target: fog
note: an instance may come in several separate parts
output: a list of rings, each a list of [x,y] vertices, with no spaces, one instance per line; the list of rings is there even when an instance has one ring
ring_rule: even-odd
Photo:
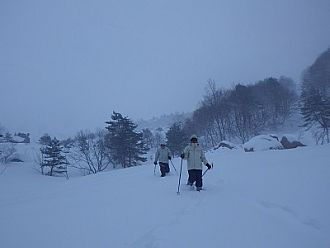
[[[221,87],[230,87],[236,83],[252,83],[270,76],[277,77],[282,75],[290,77],[299,82],[302,71],[308,66],[312,64],[318,55],[330,46],[330,4],[328,0],[303,1],[277,0],[263,1],[259,0],[241,1],[182,0],[178,1],[152,0],[127,1],[99,0],[88,1],[70,0],[32,0],[28,1],[2,0],[0,4],[0,123],[11,131],[29,132],[33,135],[40,135],[47,132],[52,135],[69,135],[83,129],[103,128],[114,110],[134,119],[147,118],[175,112],[190,112],[194,110],[204,95],[207,80],[211,78]]]

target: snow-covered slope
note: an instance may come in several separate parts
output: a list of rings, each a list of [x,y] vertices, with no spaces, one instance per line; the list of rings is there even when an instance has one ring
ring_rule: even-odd
[[[231,151],[219,150],[207,154],[208,160],[214,162],[214,169],[206,173],[204,180],[205,190],[201,192],[191,191],[185,185],[187,174],[184,162],[181,195],[176,194],[178,178],[173,169],[169,177],[161,178],[157,169],[156,177],[153,173],[153,164],[77,178],[53,178],[39,175],[31,162],[11,164],[0,176],[0,248],[27,247],[39,248],[50,247],[88,248],[93,247],[134,248],[145,247],[166,248],[170,247],[209,248],[227,247],[232,248],[273,248],[286,247],[309,248],[313,247],[324,248],[330,247],[330,203],[329,194],[330,184],[329,145],[296,149],[245,153],[240,150]],[[179,171],[180,160],[175,158],[174,163]]]

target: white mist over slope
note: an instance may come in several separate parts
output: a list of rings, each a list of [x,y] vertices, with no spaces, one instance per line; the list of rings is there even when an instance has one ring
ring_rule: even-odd
[[[158,170],[153,174],[154,165],[150,162],[142,166],[102,173],[85,177],[65,179],[42,176],[35,170],[33,162],[9,165],[0,178],[0,246],[8,248],[21,247],[68,247],[72,248],[93,247],[140,248],[145,247],[165,248],[169,247],[212,248],[225,247],[238,248],[242,247],[267,248],[289,247],[306,248],[314,247],[325,248],[330,247],[330,201],[328,196],[330,187],[329,146],[307,147],[292,150],[270,151],[247,153],[240,151],[219,150],[205,154],[209,161],[214,163],[214,169],[207,172],[204,178],[204,191],[200,192],[192,191],[185,186],[187,175],[184,161],[182,182],[180,195],[176,195],[178,178],[172,166],[170,175],[161,179]],[[173,163],[179,171],[180,160],[176,158]]]

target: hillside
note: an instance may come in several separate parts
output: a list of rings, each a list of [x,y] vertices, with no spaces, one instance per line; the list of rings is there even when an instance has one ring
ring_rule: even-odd
[[[209,248],[227,247],[234,248],[248,247],[255,248],[270,248],[287,247],[308,248],[313,247],[330,248],[330,201],[328,195],[330,186],[329,145],[327,146],[311,146],[292,150],[270,151],[245,153],[240,150],[233,151],[219,150],[206,154],[209,161],[214,162],[214,169],[206,174],[204,178],[205,191],[200,192],[192,191],[186,187],[186,170],[184,162],[181,192],[180,196],[176,194],[178,178],[172,167],[171,175],[160,179],[158,170],[153,174],[153,166],[151,162],[138,167],[107,172],[89,176],[66,179],[41,176],[34,168],[33,162],[17,163],[10,164],[0,176],[0,247],[12,248],[17,247],[57,247],[83,248],[98,247],[134,248],[143,247],[166,248],[170,247]],[[180,166],[180,160],[175,158],[174,163],[178,171]]]

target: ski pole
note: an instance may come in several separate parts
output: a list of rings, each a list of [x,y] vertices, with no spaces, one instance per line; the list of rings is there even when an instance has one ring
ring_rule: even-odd
[[[202,177],[206,174],[209,169],[208,169],[205,171],[204,172],[202,175]]]
[[[178,173],[171,159],[170,161],[172,166],[176,172],[177,176],[178,174]]]
[[[202,175],[202,177],[206,174],[208,170],[211,170],[209,168],[205,171],[204,172]],[[211,168],[213,168],[213,162],[211,165]]]
[[[154,166],[154,175],[155,175],[156,163]]]
[[[180,185],[181,181],[182,169],[183,159],[181,159],[180,172],[179,177],[178,188],[177,193],[179,196],[180,192]]]

